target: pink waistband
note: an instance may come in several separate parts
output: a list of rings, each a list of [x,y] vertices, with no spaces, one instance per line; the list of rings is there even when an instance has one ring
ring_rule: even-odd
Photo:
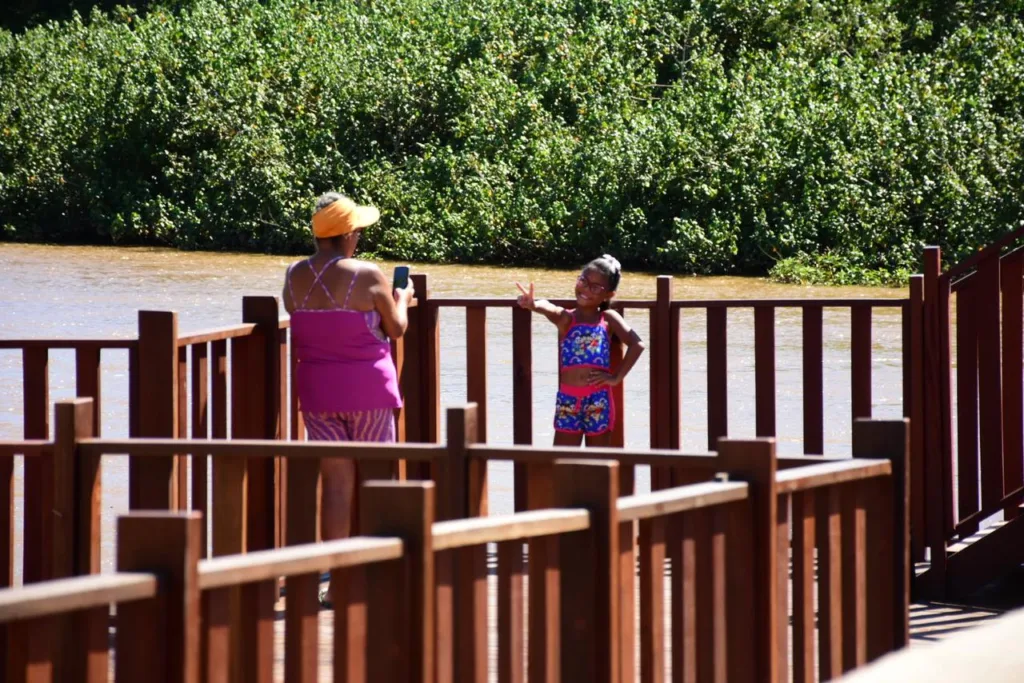
[[[576,398],[584,398],[609,388],[601,386],[596,387],[592,386],[577,386],[565,384],[560,384],[559,389],[560,392]]]

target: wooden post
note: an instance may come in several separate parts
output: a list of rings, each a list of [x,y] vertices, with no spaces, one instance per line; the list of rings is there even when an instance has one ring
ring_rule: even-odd
[[[513,383],[513,442],[518,445],[531,445],[533,440],[532,419],[533,415],[532,398],[532,312],[516,307],[512,309]],[[514,507],[517,512],[530,509],[530,491],[529,484],[532,473],[537,472],[539,477],[551,472],[542,465],[528,465],[514,462]]]
[[[559,641],[561,680],[592,681],[596,683],[618,683],[620,676],[621,643],[619,639],[619,528],[617,507],[619,475],[617,461],[560,460],[555,463],[555,502],[558,507],[587,509],[590,514],[590,526],[587,530],[559,536],[561,612]]]
[[[49,461],[44,457],[24,458],[24,531],[23,544],[26,549],[36,549],[36,552],[26,552],[23,558],[23,583],[31,583],[47,579],[50,563],[48,555],[52,543],[46,535],[45,513],[52,505],[47,486]],[[24,439],[50,439],[48,352],[47,348],[34,347],[22,349]]]
[[[911,426],[907,420],[886,421],[861,419],[854,422],[853,441],[853,456],[861,458],[888,458],[892,464],[892,478],[870,482],[872,494],[868,499],[868,610],[868,661],[872,660],[888,652],[909,645],[910,563],[908,502],[910,495],[909,443]]]
[[[924,416],[925,412],[924,381],[925,350],[924,345],[924,280],[922,275],[915,275],[910,278],[908,310],[905,315],[904,354],[904,372],[905,392],[904,417],[910,418],[910,459],[905,465],[910,488],[910,500],[911,558],[913,562],[924,561],[927,544],[926,531],[924,448]]]
[[[678,396],[678,376],[673,376],[672,354],[678,355],[678,346],[671,343],[671,314],[672,276],[658,276],[655,308],[651,310],[651,360],[650,383],[651,403],[650,410],[651,448],[672,448],[672,430],[678,428],[678,423],[673,421],[673,395]],[[651,490],[671,487],[671,470],[663,467],[651,467]]]
[[[177,376],[177,314],[173,312],[138,311],[138,374],[129,380],[137,385],[137,395],[139,399],[136,437],[177,438],[178,387]],[[130,509],[173,510],[179,501],[177,471],[179,460],[176,456],[156,457],[144,457],[130,456],[129,489]]]
[[[756,431],[758,437],[773,437],[776,433],[776,391],[775,342],[775,309],[772,305],[754,308],[755,377]]]
[[[93,398],[81,398],[58,402],[55,407],[55,432],[52,462],[52,478],[53,505],[49,517],[50,536],[53,540],[51,578],[58,579],[100,573],[100,511],[101,493],[100,458],[96,456],[78,456],[78,440],[94,436],[95,423]],[[73,613],[53,620],[54,636],[61,644],[56,653],[58,677],[65,677],[69,680],[84,680],[89,667],[105,666],[107,661],[108,609],[102,608]]]
[[[727,567],[730,598],[728,610],[729,652],[728,681],[771,681],[778,670],[777,571],[777,497],[775,479],[777,468],[774,438],[747,441],[720,439],[718,445],[718,458],[721,470],[728,473],[730,478],[746,481],[750,488],[749,502],[741,514],[735,515],[728,531],[730,538]],[[750,566],[737,566],[735,552],[743,543],[750,543]],[[747,585],[752,588],[751,603],[738,599]],[[752,657],[741,656],[745,650],[752,650]]]
[[[198,572],[201,514],[192,512],[136,512],[118,519],[118,572],[152,572],[161,578],[159,595],[151,599],[119,604],[116,652],[116,680],[168,683],[197,683],[199,679],[199,630],[200,626]]]
[[[467,385],[467,401],[477,404],[477,435],[479,442],[487,442],[487,327],[486,323],[487,309],[481,306],[468,306],[466,310]]]
[[[946,536],[946,508],[952,505],[951,481],[946,475],[952,469],[951,436],[945,433],[948,429],[950,395],[945,391],[949,384],[950,360],[948,352],[949,329],[942,330],[942,320],[948,320],[948,310],[944,317],[940,309],[943,301],[948,305],[948,295],[940,297],[940,290],[948,287],[948,283],[940,281],[941,269],[941,250],[937,247],[926,247],[924,254],[924,420],[924,468],[922,474],[925,479],[926,544],[930,550],[929,593],[936,598],[945,594]]]
[[[434,593],[435,589],[432,532],[434,517],[434,483],[425,481],[367,482],[360,496],[361,509],[360,516],[366,536],[401,537],[405,552],[401,560],[382,564],[367,574],[367,680],[401,683],[434,683]]]
[[[319,639],[318,621],[319,607],[318,598],[319,572],[295,576],[286,578],[287,599],[285,603],[285,681],[316,681],[318,673]],[[298,458],[289,464],[287,500],[288,506],[286,544],[290,546],[316,543],[318,538],[318,524],[320,458]]]

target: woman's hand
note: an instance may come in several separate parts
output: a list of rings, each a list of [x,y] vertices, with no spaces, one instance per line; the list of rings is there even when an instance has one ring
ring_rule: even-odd
[[[526,310],[532,311],[536,310],[536,304],[534,294],[534,284],[531,282],[529,286],[529,290],[524,289],[520,283],[516,282],[516,286],[521,293],[517,300],[518,305],[522,308]]]
[[[604,386],[611,387],[616,386],[621,383],[622,379],[617,373],[612,373],[599,369],[592,369],[588,375],[588,385],[596,387]]]
[[[393,290],[393,296],[396,304],[403,304],[407,306],[414,297],[414,286],[411,280],[404,289],[397,289]]]

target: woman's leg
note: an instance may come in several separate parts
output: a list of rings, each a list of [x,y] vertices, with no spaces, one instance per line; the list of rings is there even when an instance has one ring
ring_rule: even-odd
[[[356,475],[354,462],[347,458],[323,458],[321,462],[322,490],[322,505],[321,532],[323,540],[333,540],[347,538],[350,534],[352,504]]]

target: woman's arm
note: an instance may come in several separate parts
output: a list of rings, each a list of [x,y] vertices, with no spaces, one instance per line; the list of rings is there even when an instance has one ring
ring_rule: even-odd
[[[382,329],[389,338],[397,340],[403,336],[408,326],[407,308],[414,295],[413,285],[411,280],[405,289],[392,291],[391,284],[377,266],[368,267],[372,277],[371,292],[375,309],[380,313]]]
[[[563,334],[572,321],[571,315],[563,308],[555,305],[546,300],[534,300],[534,286],[531,282],[528,290],[524,289],[517,281],[516,285],[521,293],[516,302],[521,308],[541,314],[558,327]]]
[[[591,374],[590,385],[605,385],[614,386],[620,384],[633,367],[645,349],[644,343],[640,337],[625,321],[617,312],[608,310],[604,315],[609,327],[610,332],[627,344],[627,350],[622,362],[616,372],[612,373],[596,370]]]

